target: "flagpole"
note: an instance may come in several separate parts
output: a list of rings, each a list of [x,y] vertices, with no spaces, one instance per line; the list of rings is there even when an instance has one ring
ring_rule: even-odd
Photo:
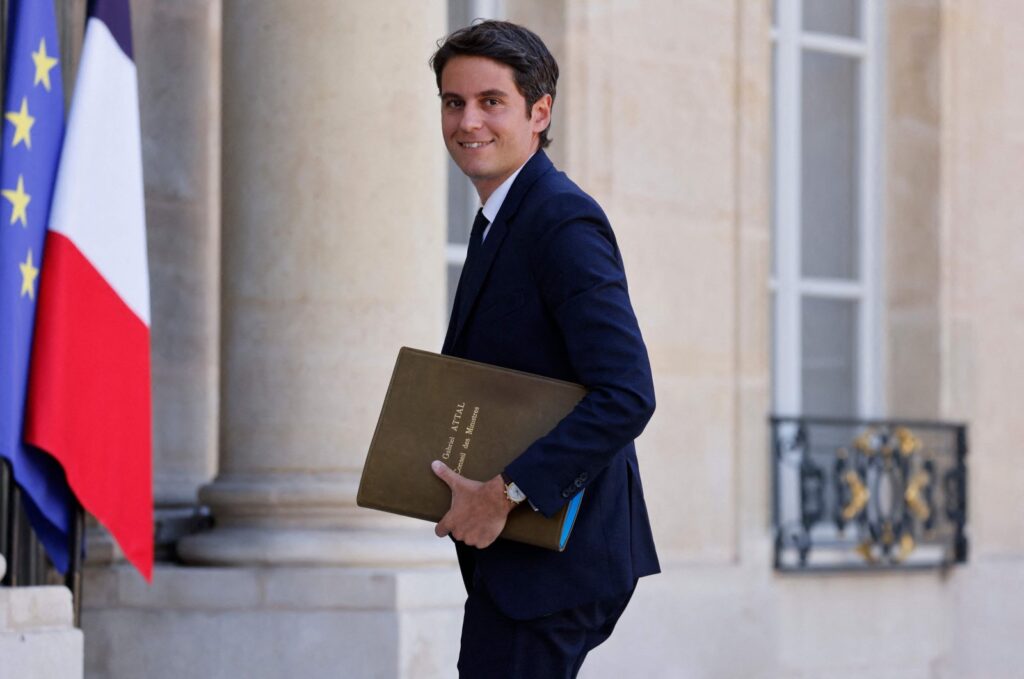
[[[8,585],[12,587],[20,586],[22,567],[25,559],[21,525],[22,521],[21,516],[21,491],[19,485],[12,479],[10,486],[10,501],[8,517],[10,555],[10,561],[8,567]]]
[[[81,628],[82,588],[82,559],[84,535],[84,511],[77,499],[72,499],[73,522],[70,538],[68,571],[65,576],[65,584],[72,593],[72,599],[74,622],[75,627]]]
[[[7,562],[6,572],[0,584],[9,586],[13,577],[14,567],[14,562],[12,554],[13,540],[13,533],[15,526],[13,514],[14,500],[12,496],[15,484],[9,462],[4,458],[0,457],[0,497],[7,504],[2,509],[2,515],[4,523],[2,540],[0,540],[0,550],[3,554]]]

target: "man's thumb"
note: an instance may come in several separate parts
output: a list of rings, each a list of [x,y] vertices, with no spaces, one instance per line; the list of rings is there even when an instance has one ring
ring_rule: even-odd
[[[451,488],[455,476],[457,476],[449,467],[439,460],[436,460],[431,463],[431,467],[435,474]]]

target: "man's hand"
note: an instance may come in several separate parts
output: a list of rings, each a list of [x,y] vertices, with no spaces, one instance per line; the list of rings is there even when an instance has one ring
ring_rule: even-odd
[[[431,466],[435,474],[449,486],[452,494],[451,508],[435,527],[435,535],[443,537],[449,534],[468,545],[482,549],[493,543],[505,526],[507,515],[514,506],[506,497],[502,477],[498,475],[484,483],[467,479],[456,473],[440,461],[434,461]]]

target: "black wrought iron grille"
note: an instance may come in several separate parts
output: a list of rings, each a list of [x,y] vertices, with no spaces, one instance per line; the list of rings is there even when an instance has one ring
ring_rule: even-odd
[[[966,561],[968,549],[966,530],[967,506],[967,426],[953,423],[771,416],[772,431],[774,568],[784,571],[835,570],[866,570],[943,567]]]

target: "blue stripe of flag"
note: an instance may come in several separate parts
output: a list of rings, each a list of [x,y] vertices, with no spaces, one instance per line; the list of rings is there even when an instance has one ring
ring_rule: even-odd
[[[90,0],[87,14],[88,18],[97,18],[105,24],[122,50],[132,60],[133,54],[129,0]]]

